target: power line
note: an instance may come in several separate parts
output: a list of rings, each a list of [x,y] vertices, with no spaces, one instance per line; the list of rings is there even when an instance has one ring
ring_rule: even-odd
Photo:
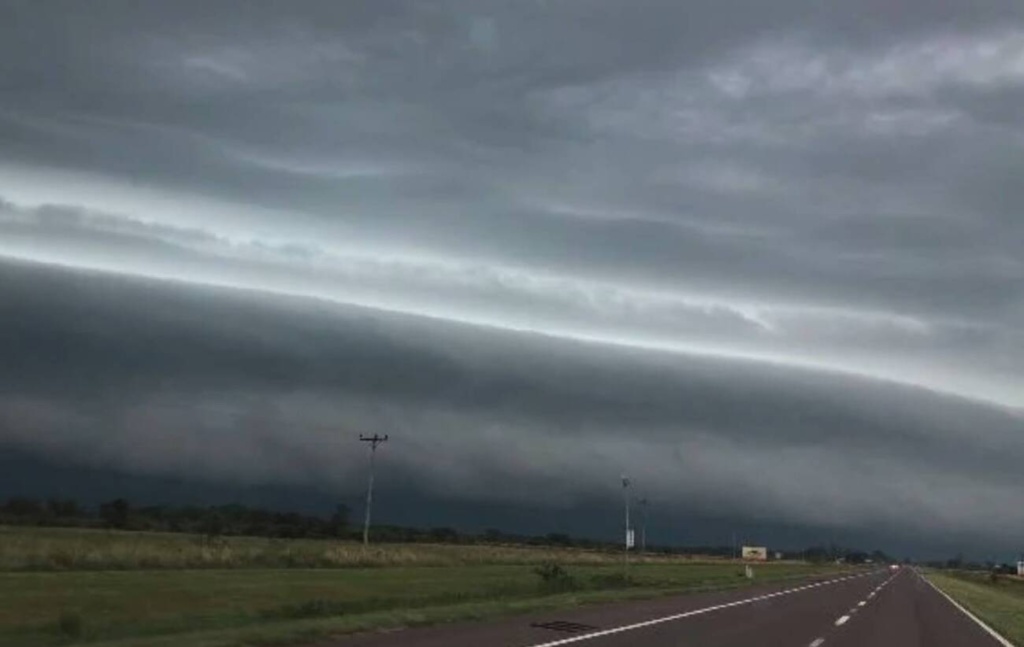
[[[376,434],[372,436],[365,436],[360,433],[359,440],[370,443],[369,472],[364,521],[363,534],[363,543],[367,546],[369,539],[369,531],[371,516],[373,491],[375,471],[375,454],[378,446],[383,443],[388,441],[389,435],[380,436]]]

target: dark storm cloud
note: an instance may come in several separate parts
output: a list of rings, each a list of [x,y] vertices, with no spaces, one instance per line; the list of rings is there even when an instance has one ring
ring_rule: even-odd
[[[521,504],[542,490],[564,507],[614,489],[616,470],[632,471],[647,491],[665,502],[683,490],[709,513],[783,517],[817,525],[859,528],[895,523],[910,507],[918,512],[901,527],[961,535],[962,524],[996,515],[1015,493],[1024,419],[964,400],[858,379],[749,363],[688,357],[676,362],[654,353],[607,348],[301,301],[249,296],[9,264],[4,266],[3,429],[9,443],[60,457],[87,456],[91,464],[141,472],[253,482],[357,486],[361,456],[344,430],[371,428],[392,432],[403,447],[389,455],[393,476],[445,497]]]
[[[868,0],[827,5],[809,0],[710,2],[466,2],[141,3],[7,2],[0,10],[0,256],[64,267],[68,275],[3,265],[4,344],[13,358],[2,381],[6,440],[66,455],[104,438],[94,460],[139,471],[219,473],[249,482],[331,478],[330,462],[348,455],[328,429],[401,425],[423,434],[402,465],[409,478],[447,496],[497,496],[478,487],[493,474],[547,488],[567,501],[608,486],[606,474],[641,464],[654,488],[698,491],[709,506],[821,524],[890,524],[949,531],[1019,495],[1009,475],[1024,448],[1019,411],[1024,404],[1024,235],[1020,98],[1024,88],[1024,8],[1017,2],[946,3]],[[744,504],[753,475],[765,480],[764,499]],[[125,275],[171,281],[160,288],[126,281]],[[992,529],[994,541],[1018,529]]]

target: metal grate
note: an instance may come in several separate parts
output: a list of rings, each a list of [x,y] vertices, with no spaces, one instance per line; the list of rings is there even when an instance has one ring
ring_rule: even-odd
[[[531,626],[533,627],[561,632],[577,634],[597,630],[595,626],[565,621],[556,621],[558,620],[544,623],[532,623]]]

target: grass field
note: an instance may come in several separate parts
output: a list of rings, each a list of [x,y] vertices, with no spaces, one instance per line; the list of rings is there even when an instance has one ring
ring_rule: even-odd
[[[407,545],[370,547],[326,541],[274,541],[245,538],[232,539],[219,549],[223,552],[207,558],[204,544],[186,536],[45,529],[5,529],[0,537],[4,568],[0,573],[0,644],[22,646],[79,644],[211,646],[289,642],[367,628],[422,624],[457,619],[489,617],[525,610],[690,590],[746,585],[739,564],[661,557],[632,560],[629,581],[623,581],[621,556],[581,551],[518,547]],[[757,581],[798,577],[835,569],[782,563],[757,567]],[[538,564],[554,562],[562,566],[568,575],[544,580],[534,571]],[[278,564],[285,554],[293,555],[296,564],[310,563],[329,568],[261,567],[265,563]],[[204,568],[175,568],[179,564]]]
[[[1010,577],[999,577],[995,582],[991,581],[987,573],[978,574],[943,572],[932,571],[925,574],[929,580],[1016,645],[1024,645],[1024,581]]]
[[[450,566],[484,564],[537,564],[550,561],[572,564],[606,564],[620,562],[621,554],[579,549],[511,546],[431,544],[385,544],[367,549],[358,543],[323,540],[292,540],[249,537],[224,537],[209,541],[194,535],[57,528],[0,527],[0,571],[25,570],[81,570],[247,568],[333,568],[411,566]],[[680,557],[647,556],[639,559],[644,563],[678,562]]]

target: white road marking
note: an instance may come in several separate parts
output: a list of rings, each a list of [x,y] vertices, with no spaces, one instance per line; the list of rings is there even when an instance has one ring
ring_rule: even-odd
[[[1004,647],[1013,647],[1013,644],[972,613],[962,606],[951,597],[932,583],[918,572],[918,576],[948,601],[955,607],[978,625]]]
[[[863,607],[866,605],[866,601],[861,601],[858,603],[858,607]]]
[[[872,592],[868,594],[868,597],[869,599],[875,597],[876,593],[874,592]]]
[[[835,626],[841,626],[850,620],[850,616],[848,615],[844,615],[835,621]]]
[[[876,573],[864,573],[857,575],[849,576],[802,586],[732,602],[716,605],[636,623],[580,635],[532,645],[527,647],[554,647],[586,641],[602,637],[631,631],[708,613],[724,609],[736,607],[821,587],[875,574]]]
[[[824,638],[819,637],[813,641],[809,644],[809,647],[819,647],[825,642]]]

